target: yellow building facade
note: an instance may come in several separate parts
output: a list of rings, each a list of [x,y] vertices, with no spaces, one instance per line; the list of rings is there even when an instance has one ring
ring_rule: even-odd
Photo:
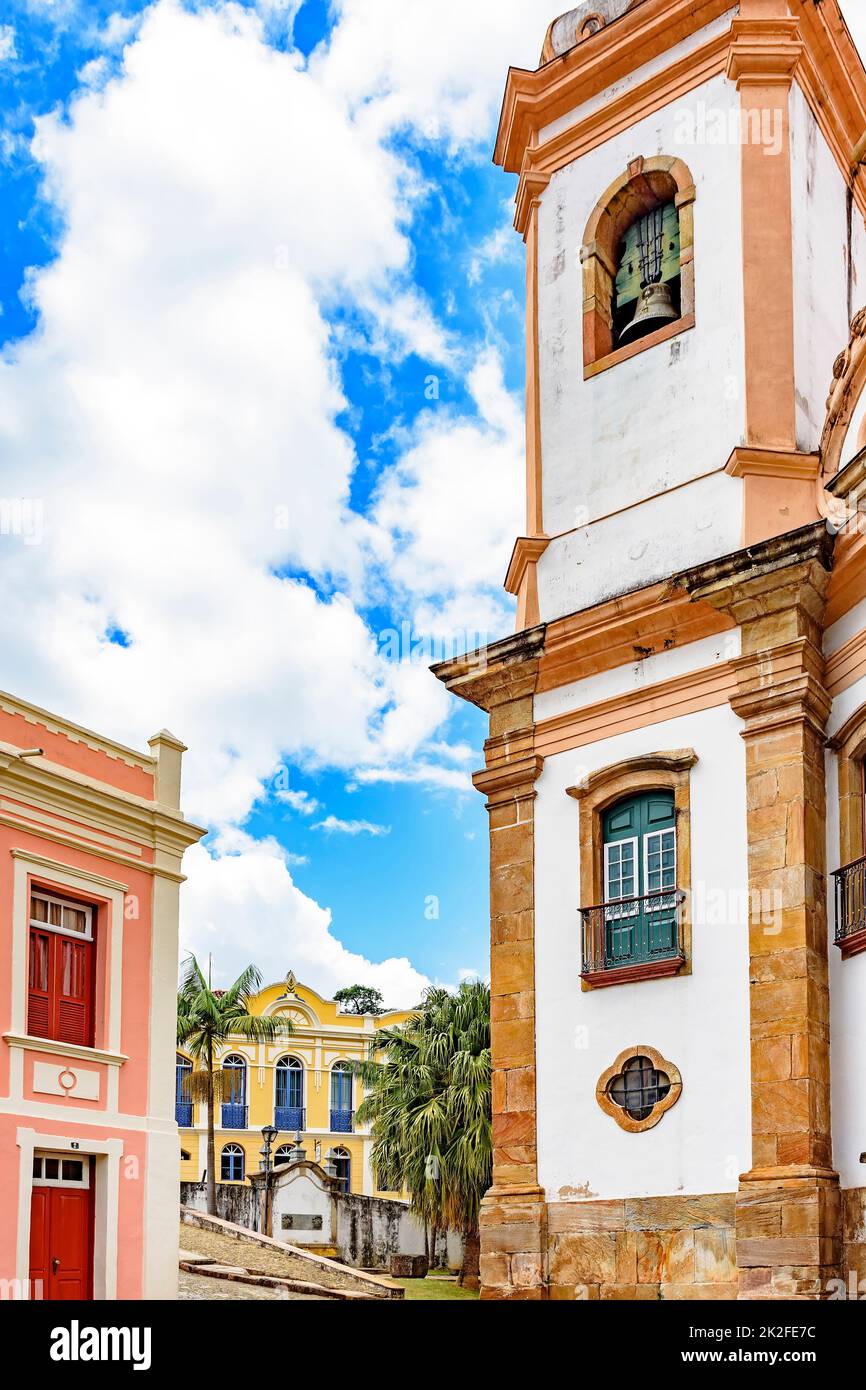
[[[273,1124],[279,1133],[274,1145],[274,1164],[287,1162],[300,1136],[308,1159],[323,1163],[331,1160],[346,1191],[367,1195],[396,1195],[379,1191],[373,1178],[368,1127],[359,1125],[354,1117],[364,1097],[361,1082],[352,1072],[352,1063],[367,1059],[370,1039],[379,1028],[403,1023],[411,1014],[394,1010],[378,1016],[350,1014],[295,979],[291,971],[285,981],[264,987],[250,1002],[251,1014],[288,1017],[294,1032],[274,1042],[258,1043],[240,1037],[229,1040],[217,1059],[222,1070],[230,1074],[215,1114],[216,1182],[242,1183],[260,1169],[263,1127]],[[193,1063],[181,1048],[177,1054],[176,1116],[179,1129],[181,1182],[200,1182],[207,1169],[207,1113],[205,1104],[187,1101],[184,1080]]]

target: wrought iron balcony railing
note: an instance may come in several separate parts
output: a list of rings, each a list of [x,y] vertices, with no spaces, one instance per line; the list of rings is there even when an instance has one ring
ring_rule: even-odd
[[[176,1104],[176,1122],[179,1127],[184,1128],[191,1128],[193,1125],[193,1106],[192,1102],[180,1102],[179,1100]]]
[[[248,1106],[229,1103],[221,1106],[221,1126],[222,1130],[243,1130],[248,1127],[247,1122]]]
[[[354,1114],[353,1110],[335,1109],[332,1108],[330,1112],[330,1130],[334,1133],[353,1133]]]
[[[290,1107],[276,1106],[274,1113],[274,1126],[281,1132],[296,1132],[305,1130],[305,1109],[301,1107]]]
[[[866,856],[834,872],[835,890],[835,941],[845,957],[866,950]]]
[[[685,962],[682,925],[686,894],[679,890],[671,889],[580,909],[583,931],[581,977],[596,988],[621,983],[638,978],[658,978],[677,974]]]

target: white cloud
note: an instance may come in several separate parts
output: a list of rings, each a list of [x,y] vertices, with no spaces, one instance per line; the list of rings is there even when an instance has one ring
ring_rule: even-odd
[[[427,786],[459,792],[468,792],[472,790],[471,778],[467,773],[421,761],[417,763],[398,767],[373,767],[356,769],[354,780],[357,785],[399,784]]]
[[[507,220],[482,240],[471,257],[468,275],[469,284],[478,284],[482,279],[485,267],[500,263],[505,260],[519,255],[519,242],[513,224],[513,208],[510,202],[507,206]]]
[[[98,36],[98,40],[105,48],[117,48],[122,47],[134,37],[138,30],[141,20],[141,14],[124,15],[116,11],[109,17]]]
[[[82,85],[95,88],[103,85],[110,75],[111,69],[110,64],[104,55],[100,55],[84,64],[76,75]]]
[[[339,305],[372,350],[394,361],[412,350],[435,364],[458,365],[466,354],[414,286],[407,226],[422,188],[417,173],[380,138],[406,119],[453,141],[478,138],[505,67],[496,59],[467,60],[462,46],[484,29],[450,3],[432,24],[428,8],[380,2],[430,58],[429,81],[412,91],[419,55],[402,33],[360,83],[345,68],[346,47],[364,16],[380,31],[379,4],[344,3],[335,43],[307,71],[298,56],[263,43],[263,24],[287,22],[279,4],[187,10],[173,0],[160,0],[133,23],[115,14],[100,32],[113,67],[95,58],[68,113],[43,116],[32,148],[62,223],[55,259],[27,282],[40,329],[0,359],[0,439],[7,495],[35,498],[44,509],[44,541],[36,547],[0,540],[5,583],[0,632],[8,683],[24,696],[136,745],[161,724],[187,737],[184,808],[210,825],[241,823],[278,763],[341,768],[361,785],[400,781],[464,791],[469,778],[438,745],[452,703],[421,661],[387,660],[361,612],[370,594],[396,600],[419,631],[451,636],[481,613],[491,632],[509,621],[497,584],[516,528],[520,408],[504,388],[495,353],[484,353],[470,374],[476,417],[431,410],[413,430],[368,519],[350,509],[354,446],[337,422],[345,407],[330,313]],[[272,950],[258,910],[263,894],[285,908],[302,975],[302,938],[337,988],[354,960],[330,935],[330,917],[292,885],[286,854],[268,842],[227,852],[198,849],[189,856],[185,917],[193,939],[216,940],[231,960]],[[368,966],[400,978],[420,981],[405,961]],[[514,37],[516,22],[483,3],[477,7]],[[233,895],[233,915],[217,905],[217,883]],[[285,803],[303,815],[319,810],[312,799]],[[114,626],[129,634],[126,648],[105,639]],[[278,576],[307,570],[321,587]],[[50,12],[65,24],[75,8],[64,2]],[[192,924],[206,910],[213,931]]]
[[[288,790],[283,790],[276,793],[277,800],[288,805],[292,810],[305,817],[311,817],[319,808],[321,804],[305,790],[294,791]]]
[[[321,830],[327,834],[341,834],[353,837],[366,834],[375,837],[388,836],[391,832],[391,827],[387,827],[364,820],[355,820],[349,821],[330,815],[312,827],[315,830]]]
[[[390,1007],[412,1007],[430,982],[404,958],[390,958],[376,964],[342,946],[331,931],[331,913],[300,891],[293,881],[282,848],[272,839],[258,841],[234,839],[229,852],[211,853],[201,844],[189,851],[184,862],[189,878],[182,895],[181,939],[183,951],[193,951],[202,963],[212,952],[216,983],[225,986],[252,960],[261,969],[266,981],[281,980],[291,968],[301,980],[327,997],[346,984],[361,983],[379,988]]]
[[[423,413],[416,422],[412,442],[379,485],[374,518],[387,540],[382,558],[393,586],[403,591],[414,629],[457,647],[458,651],[472,650],[508,629],[510,611],[500,593],[504,572],[515,536],[522,529],[520,508],[524,442],[523,414],[517,399],[505,389],[500,358],[492,347],[479,358],[469,375],[468,385],[479,415],[475,421],[441,406]]]
[[[556,12],[548,0],[526,0],[505,4],[498,0],[442,0],[432,9],[428,0],[335,0],[339,24],[329,51],[319,60],[327,87],[345,100],[367,126],[381,136],[408,125],[426,139],[446,139],[453,149],[490,139],[509,65],[536,67],[547,27]]]
[[[14,26],[8,24],[0,25],[0,63],[10,61],[17,56],[15,40],[15,31]]]
[[[40,332],[16,346],[0,369],[1,437],[9,493],[41,498],[46,540],[29,551],[6,539],[6,590],[0,635],[21,692],[133,742],[163,722],[189,733],[185,802],[193,815],[219,824],[241,819],[259,795],[261,782],[281,759],[341,767],[411,752],[448,713],[448,699],[429,677],[411,682],[384,660],[350,596],[360,594],[371,527],[347,506],[355,454],[335,418],[345,406],[321,301],[351,294],[368,315],[396,295],[397,311],[377,330],[404,343],[415,325],[399,308],[408,247],[401,227],[407,212],[399,163],[352,124],[290,56],[262,44],[255,15],[233,8],[189,15],[168,0],[145,16],[138,41],[127,46],[122,75],[74,102],[68,122],[52,115],[40,121],[35,149],[66,224],[57,260],[32,278],[31,296],[40,313]],[[341,581],[346,593],[325,600],[304,583],[275,577],[284,565]],[[130,634],[127,650],[103,641],[114,623]],[[429,689],[404,716],[395,707],[424,684]]]

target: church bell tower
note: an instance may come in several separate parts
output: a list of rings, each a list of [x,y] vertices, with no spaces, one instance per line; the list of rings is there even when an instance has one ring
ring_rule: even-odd
[[[858,499],[866,484],[866,223],[866,72],[834,0],[587,0],[550,24],[536,70],[509,70],[495,150],[496,164],[518,177],[515,225],[526,246],[526,526],[512,553],[505,586],[517,599],[517,633],[435,670],[450,689],[490,713],[484,768],[474,777],[490,813],[494,1182],[481,1211],[483,1298],[823,1298],[866,1263],[865,1105],[854,1059],[866,1048],[866,948],[863,775],[866,746],[866,541]]]

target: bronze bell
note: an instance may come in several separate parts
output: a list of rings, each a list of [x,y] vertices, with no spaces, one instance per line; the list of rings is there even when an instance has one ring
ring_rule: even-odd
[[[664,323],[678,319],[680,315],[674,303],[668,283],[654,283],[645,286],[641,292],[634,318],[623,330],[620,336],[620,343],[624,344],[634,340],[659,327]]]

